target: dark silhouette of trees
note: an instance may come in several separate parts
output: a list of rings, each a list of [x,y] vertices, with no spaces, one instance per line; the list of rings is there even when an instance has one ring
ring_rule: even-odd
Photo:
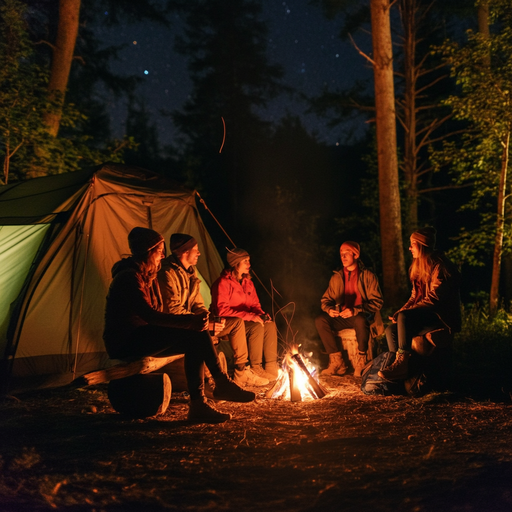
[[[182,141],[183,156],[187,161],[187,172],[194,186],[214,194],[224,205],[223,210],[230,210],[234,219],[238,219],[240,210],[239,206],[245,185],[244,173],[247,155],[254,143],[268,135],[270,125],[258,115],[267,105],[269,100],[283,90],[279,81],[282,75],[281,67],[268,62],[266,52],[266,26],[261,19],[261,4],[253,0],[185,0],[178,7],[186,23],[184,34],[177,40],[177,49],[190,60],[188,65],[193,85],[191,96],[181,110],[171,114],[183,135]],[[220,147],[223,153],[219,156]]]

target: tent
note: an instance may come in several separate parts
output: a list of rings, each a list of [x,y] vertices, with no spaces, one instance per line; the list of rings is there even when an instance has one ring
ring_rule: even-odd
[[[161,233],[167,241],[173,232],[187,233],[197,238],[201,255],[198,270],[204,283],[203,291],[207,304],[209,300],[209,287],[222,271],[222,261],[199,215],[194,192],[143,169],[116,164],[105,164],[98,169],[44,177],[0,187],[0,373],[3,394],[43,387],[64,385],[86,372],[104,367],[108,360],[102,340],[105,299],[111,278],[111,266],[122,257],[130,254],[126,236],[134,226],[150,227]]]

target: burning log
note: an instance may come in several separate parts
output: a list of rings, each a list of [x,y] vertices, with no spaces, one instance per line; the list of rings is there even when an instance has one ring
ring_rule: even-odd
[[[298,353],[294,355],[288,352],[283,361],[283,367],[279,374],[279,376],[272,388],[266,393],[266,398],[277,398],[281,397],[288,400],[298,402],[310,398],[315,399],[324,397],[327,393],[314,378],[303,359]]]
[[[288,368],[289,381],[290,397],[290,401],[295,402],[302,402],[302,395],[296,377],[294,367]]]
[[[291,356],[292,358],[305,375],[307,378],[307,382],[308,386],[313,393],[317,398],[323,398],[327,393],[322,387],[312,376],[308,370],[300,354],[296,353]]]

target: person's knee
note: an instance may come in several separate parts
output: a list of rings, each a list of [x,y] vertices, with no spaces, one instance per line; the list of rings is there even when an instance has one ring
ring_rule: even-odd
[[[264,328],[267,334],[273,335],[273,334],[277,333],[277,328],[275,322],[271,321],[264,324]]]
[[[325,325],[329,325],[331,317],[330,317],[327,313],[323,312],[315,318],[315,324],[317,328]]]
[[[354,317],[354,328],[359,329],[369,329],[369,324],[364,314],[359,314]]]
[[[230,317],[226,319],[225,329],[224,327],[223,333],[226,332],[224,333],[234,334],[245,330],[245,324],[243,320],[243,319],[235,317]]]
[[[385,330],[385,335],[388,336],[392,336],[396,330],[396,324],[391,324],[387,326]]]

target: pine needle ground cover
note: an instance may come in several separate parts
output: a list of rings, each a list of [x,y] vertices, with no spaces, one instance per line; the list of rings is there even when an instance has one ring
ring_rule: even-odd
[[[233,420],[219,425],[193,425],[186,422],[187,398],[183,393],[175,394],[165,415],[140,421],[121,417],[109,405],[106,385],[80,389],[59,388],[7,398],[0,406],[1,451],[0,502],[1,511],[48,510],[91,511],[162,511],[166,510],[307,511],[321,510],[366,511],[510,511],[512,507],[512,407],[509,396],[499,390],[477,399],[460,392],[432,393],[419,398],[366,396],[359,390],[359,379],[349,376],[322,381],[330,393],[321,400],[294,403],[265,397],[261,388],[256,401],[249,404],[221,403],[218,407],[233,414]]]

